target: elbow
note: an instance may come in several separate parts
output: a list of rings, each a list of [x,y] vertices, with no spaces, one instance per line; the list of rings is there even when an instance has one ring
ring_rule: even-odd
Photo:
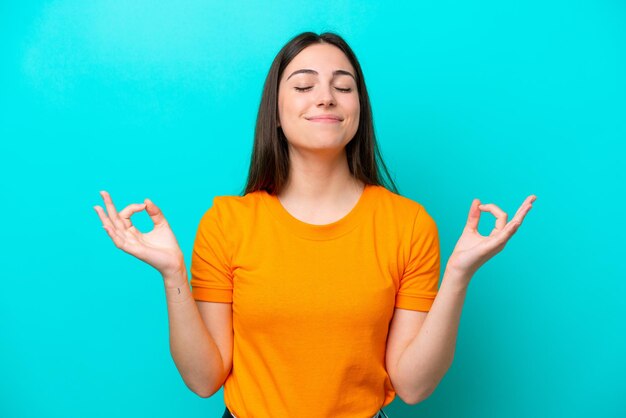
[[[402,399],[406,404],[411,405],[416,405],[421,402],[426,400],[432,393],[433,392],[430,392],[426,393],[420,393],[419,395],[406,399]]]
[[[202,392],[204,391],[194,391],[195,394],[202,398],[208,398],[212,396],[215,392],[208,391]]]
[[[434,392],[434,388],[431,390],[427,390],[414,393],[410,395],[399,396],[406,404],[411,405],[415,405],[427,399]]]
[[[438,386],[449,367],[449,365],[441,374],[435,377],[432,377],[427,381],[422,380],[421,383],[417,384],[411,388],[407,387],[406,390],[396,391],[397,395],[406,403],[410,405],[415,405],[425,400],[430,397]]]
[[[211,380],[205,379],[201,381],[197,381],[191,382],[184,379],[183,380],[185,384],[191,391],[197,395],[202,398],[208,398],[212,396],[219,391],[219,389],[223,386],[224,380]]]
[[[219,387],[215,388],[204,387],[194,388],[189,387],[191,391],[195,393],[197,395],[202,398],[208,398],[212,396],[216,393],[218,392],[221,387],[220,385]]]
[[[409,405],[415,405],[425,400],[432,395],[437,386],[436,384],[434,385],[426,386],[409,391],[405,390],[396,390],[396,393],[401,400],[405,403]]]
[[[201,398],[209,398],[219,391],[226,381],[227,375],[218,377],[217,375],[195,375],[193,376],[181,374],[183,381],[188,388],[190,390]]]

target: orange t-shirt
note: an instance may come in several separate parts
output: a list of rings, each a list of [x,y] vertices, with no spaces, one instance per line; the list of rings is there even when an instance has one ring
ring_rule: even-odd
[[[385,368],[386,339],[395,308],[428,311],[437,293],[440,270],[440,252],[437,228],[434,221],[420,204],[378,186],[368,185],[353,209],[342,219],[328,225],[312,225],[294,218],[282,205],[276,196],[260,191],[241,196],[214,197],[213,205],[201,219],[194,244],[191,267],[193,296],[196,300],[232,303],[234,336],[233,367],[224,385],[224,402],[237,418],[345,418],[370,417],[394,399],[395,393]]]

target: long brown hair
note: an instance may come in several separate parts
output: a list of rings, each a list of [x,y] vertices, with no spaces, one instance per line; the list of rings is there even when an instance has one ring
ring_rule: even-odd
[[[343,38],[336,34],[327,32],[319,35],[312,32],[304,32],[291,39],[279,52],[272,63],[264,85],[256,123],[254,142],[246,186],[243,195],[259,190],[264,190],[271,194],[278,194],[287,182],[290,166],[287,140],[282,130],[278,125],[278,87],[283,71],[296,55],[309,45],[319,43],[327,43],[338,47],[346,56],[354,67],[360,104],[360,114],[359,125],[354,137],[346,146],[346,152],[349,169],[352,175],[366,184],[381,185],[398,194],[397,189],[384,163],[376,141],[371,108],[362,70],[356,56]]]

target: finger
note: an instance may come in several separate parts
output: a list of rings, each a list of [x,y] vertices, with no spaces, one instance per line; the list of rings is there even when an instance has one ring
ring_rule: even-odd
[[[502,210],[494,204],[483,204],[479,206],[479,210],[492,213],[496,218],[496,222],[494,231],[492,233],[503,230],[507,223],[508,215]]]
[[[115,228],[111,221],[105,212],[104,209],[99,206],[94,206],[94,208],[98,215],[101,221],[104,228],[107,229],[105,228],[115,229]]]
[[[100,193],[104,201],[108,216],[114,226],[114,227],[118,228],[123,229],[124,226],[122,222],[119,218],[119,216],[112,200],[108,192],[102,190]]]
[[[466,225],[467,228],[475,232],[477,229],[481,213],[478,207],[480,204],[480,199],[474,199],[471,204]]]
[[[113,242],[114,242],[115,246],[121,249],[123,244],[123,240],[119,235],[117,232],[117,229],[108,227],[104,227],[105,230]]]
[[[149,199],[145,199],[146,209],[148,214],[156,226],[162,224],[166,223],[165,217],[163,215],[160,209]]]
[[[118,233],[117,230],[110,220],[107,215],[104,211],[104,209],[99,206],[94,206],[94,208],[101,220],[103,225],[103,227],[111,239],[114,241],[115,245],[119,247],[121,244],[121,238]]]
[[[140,204],[133,204],[129,205],[119,212],[119,216],[126,228],[132,227],[132,223],[130,219],[134,213],[142,211],[146,207],[145,203]]]
[[[522,204],[509,224],[507,224],[507,228],[509,236],[513,235],[521,225],[526,215],[532,208],[533,203],[536,199],[536,195],[529,195]]]
[[[520,216],[522,216],[522,212],[526,209],[526,207],[531,205],[530,199],[528,198],[527,198],[518,209],[512,220],[515,219],[519,219]]]
[[[532,207],[533,202],[537,199],[535,195],[529,195],[525,200],[520,207],[516,213],[514,217],[514,219],[518,220],[520,225],[523,220],[528,212]]]

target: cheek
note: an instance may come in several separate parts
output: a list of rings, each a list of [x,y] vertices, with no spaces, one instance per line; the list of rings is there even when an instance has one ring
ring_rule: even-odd
[[[283,118],[283,114],[282,107],[279,101],[277,112],[277,115],[279,123]]]
[[[281,87],[278,92],[277,103],[277,110],[279,121],[283,119],[289,112],[289,107],[290,99],[287,97],[285,97],[285,93]]]
[[[358,126],[360,118],[360,103],[357,97],[352,104],[351,109],[351,111],[354,122],[355,125]]]
[[[279,117],[280,117],[283,112],[284,101],[282,97],[279,94],[277,101],[277,109]]]
[[[302,99],[295,97],[289,97],[285,98],[279,98],[278,103],[278,108],[279,116],[284,117],[289,117],[295,115],[299,113],[302,106]]]

